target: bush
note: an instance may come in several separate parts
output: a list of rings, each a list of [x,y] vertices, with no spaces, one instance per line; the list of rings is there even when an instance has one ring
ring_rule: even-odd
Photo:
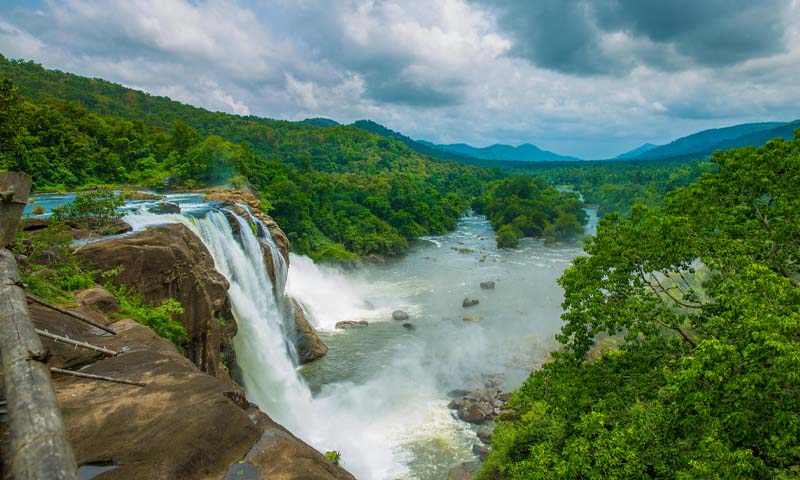
[[[325,453],[325,459],[337,465],[339,465],[339,463],[341,459],[341,453],[338,451],[328,451],[326,452]]]
[[[519,232],[510,224],[504,225],[498,230],[496,240],[498,248],[516,248],[518,245]]]
[[[116,286],[108,282],[105,287],[117,300],[120,305],[120,317],[129,317],[137,322],[150,328],[158,335],[168,340],[177,346],[180,351],[184,353],[184,347],[188,340],[188,334],[184,326],[174,319],[174,315],[180,315],[185,311],[176,299],[166,299],[158,305],[144,303],[141,295],[124,286]]]

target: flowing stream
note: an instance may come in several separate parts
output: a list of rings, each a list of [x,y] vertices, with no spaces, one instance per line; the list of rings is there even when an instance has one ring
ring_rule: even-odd
[[[129,202],[124,219],[137,231],[158,224],[183,223],[206,244],[219,271],[230,281],[229,297],[238,327],[235,350],[248,398],[292,432],[321,451],[341,451],[342,465],[360,479],[445,479],[449,468],[473,457],[471,446],[477,442],[473,427],[459,420],[447,407],[449,390],[478,385],[486,375],[499,376],[507,389],[516,388],[555,346],[553,337],[560,327],[562,291],[555,281],[580,251],[578,247],[546,246],[540,241],[525,240],[517,251],[496,250],[491,225],[481,216],[466,216],[452,234],[419,240],[406,257],[347,271],[316,265],[306,257],[291,254],[289,271],[265,227],[252,216],[243,217],[202,201],[198,195],[175,195],[167,199],[181,205],[181,214],[154,214],[147,211],[152,202]],[[288,296],[298,300],[330,349],[326,357],[300,368],[287,334],[289,317]],[[267,274],[261,244],[269,247],[277,278],[276,293]],[[334,329],[337,321],[368,320],[369,327],[344,330]],[[404,322],[392,321],[391,313],[399,308],[409,313],[410,319]],[[464,309],[460,303],[466,297],[479,299],[480,305]],[[483,291],[478,284],[494,280],[497,288]],[[480,321],[462,321],[464,315],[480,317]],[[591,211],[589,233],[593,232],[595,213]]]

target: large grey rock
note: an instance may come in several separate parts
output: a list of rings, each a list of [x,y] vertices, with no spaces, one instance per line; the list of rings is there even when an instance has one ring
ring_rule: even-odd
[[[392,314],[392,316],[393,320],[400,321],[408,320],[410,317],[408,313],[402,310],[395,310]]]
[[[468,297],[466,297],[462,302],[462,307],[466,308],[480,304],[478,299],[472,299]]]

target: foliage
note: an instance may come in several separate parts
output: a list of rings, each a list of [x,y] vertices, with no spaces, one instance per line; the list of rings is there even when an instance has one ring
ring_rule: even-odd
[[[338,451],[326,451],[325,454],[325,459],[337,465],[339,465],[339,463],[341,459],[341,453]]]
[[[668,195],[663,208],[634,207],[629,218],[611,214],[599,223],[597,237],[587,242],[586,251],[559,280],[565,290],[565,325],[559,338],[564,347],[544,369],[533,373],[511,399],[493,438],[493,451],[477,477],[483,479],[532,478],[797,478],[800,474],[800,268],[798,263],[800,220],[800,130],[792,141],[774,140],[760,149],[746,148],[715,154],[718,173],[708,174]],[[628,342],[590,362],[585,359],[597,341],[613,334],[623,334]]]
[[[78,193],[72,202],[53,208],[52,219],[57,222],[62,222],[85,229],[92,233],[100,233],[108,228],[114,220],[120,218],[121,214],[118,210],[124,203],[112,190],[101,188],[96,190]]]
[[[116,286],[109,282],[104,286],[117,300],[120,306],[119,316],[131,318],[137,322],[150,328],[158,335],[168,340],[174,344],[182,351],[188,340],[188,334],[185,328],[179,321],[175,320],[175,316],[183,314],[184,310],[180,302],[171,298],[163,300],[159,305],[145,303],[141,295],[124,286]]]
[[[88,288],[95,284],[93,272],[81,269],[75,257],[71,243],[72,238],[63,226],[54,226],[32,232],[18,231],[11,248],[16,253],[25,256],[26,261],[19,265],[23,282],[29,292],[51,302],[60,302],[72,300],[72,291]]]
[[[517,175],[509,178],[495,181],[491,183],[484,194],[473,202],[473,207],[479,212],[487,215],[498,234],[498,248],[515,247],[520,237],[543,237],[550,242],[573,239],[581,235],[588,218],[583,209],[583,204],[574,193],[559,192],[540,177],[534,179],[528,176]]]
[[[199,188],[212,185],[251,183],[262,195],[272,214],[289,236],[293,249],[317,259],[349,259],[370,255],[394,255],[406,252],[409,242],[422,235],[443,233],[452,229],[475,195],[480,194],[486,181],[499,177],[497,172],[418,155],[400,141],[379,136],[353,126],[318,127],[313,125],[211,112],[94,79],[46,70],[35,63],[0,59],[0,74],[17,82],[18,88],[5,80],[0,115],[16,122],[8,135],[11,148],[0,150],[0,170],[24,170],[32,175],[36,190],[86,189],[98,185],[142,185],[152,188]]]
[[[597,205],[600,218],[609,213],[617,212],[624,216],[629,216],[632,206],[638,203],[651,207],[661,206],[667,194],[677,188],[689,185],[703,174],[715,171],[716,165],[703,160],[703,157],[684,157],[654,161],[628,160],[611,161],[553,162],[525,162],[505,163],[505,170],[514,173],[543,177],[551,183],[570,186],[573,191],[580,192],[587,204]]]

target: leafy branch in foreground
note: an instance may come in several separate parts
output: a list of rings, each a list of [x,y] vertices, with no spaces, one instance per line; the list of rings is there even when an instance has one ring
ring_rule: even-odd
[[[565,325],[559,338],[565,349],[541,370],[533,373],[509,402],[496,430],[491,454],[479,473],[478,479],[599,478],[800,478],[800,266],[800,181],[800,130],[792,141],[773,140],[760,149],[744,148],[714,155],[720,170],[672,193],[661,210],[636,206],[628,219],[611,214],[600,222],[596,238],[586,242],[587,257],[579,257],[559,280],[565,291]],[[628,342],[599,356],[591,354],[603,337],[621,333]]]

